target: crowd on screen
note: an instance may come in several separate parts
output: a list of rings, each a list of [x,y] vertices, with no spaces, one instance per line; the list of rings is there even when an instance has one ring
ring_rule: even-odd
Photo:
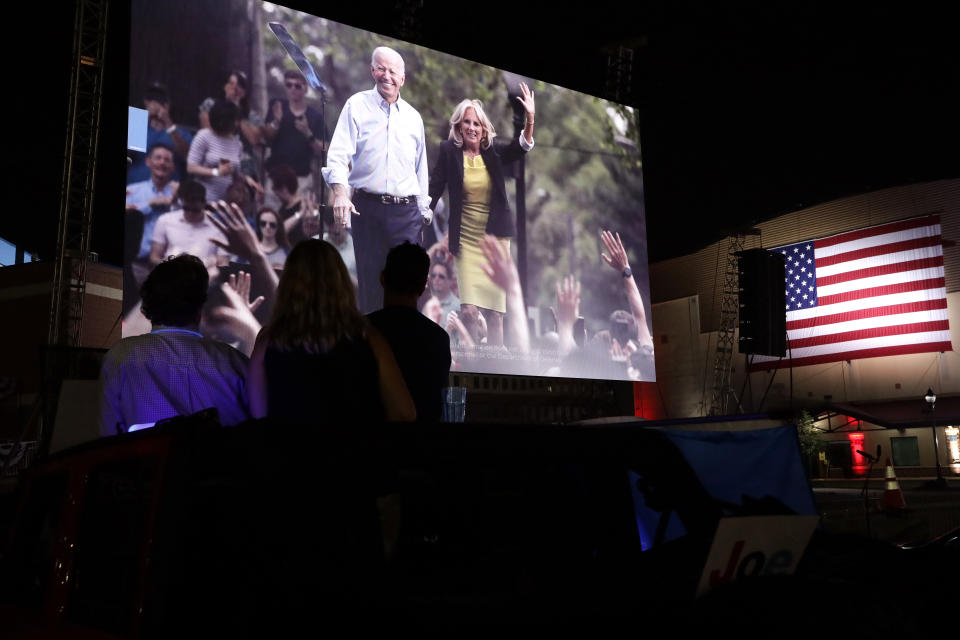
[[[330,135],[318,111],[307,102],[307,82],[297,70],[284,72],[284,96],[271,99],[266,115],[249,108],[247,75],[231,70],[199,106],[195,123],[174,123],[170,115],[171,94],[163,84],[155,82],[146,87],[142,98],[149,117],[146,154],[130,158],[126,196],[127,262],[125,277],[125,335],[145,334],[152,327],[140,311],[137,293],[152,269],[172,255],[189,254],[198,257],[209,271],[210,292],[201,317],[200,331],[251,355],[257,334],[273,313],[277,284],[292,250],[307,239],[323,239],[337,250],[356,294],[359,281],[352,225],[321,216],[320,200],[333,205],[333,193],[319,176]],[[492,315],[472,304],[462,303],[456,256],[451,252],[449,203],[437,198],[432,206],[437,214],[423,229],[421,240],[430,258],[428,282],[416,308],[449,334],[454,370],[519,370],[508,363],[498,369],[492,363],[543,362],[538,371],[523,367],[525,374],[653,379],[653,347],[644,306],[619,235],[605,230],[601,235],[610,277],[620,279],[629,308],[611,311],[608,325],[588,336],[580,312],[580,282],[572,275],[557,283],[551,323],[533,325],[528,319],[521,283],[508,246],[492,235],[479,233],[480,268],[505,301],[504,311]],[[529,116],[528,137],[532,134],[533,96],[523,85]]]
[[[249,326],[262,325],[270,315],[269,304],[238,312],[233,302],[217,290],[220,284],[243,277],[255,297],[270,301],[277,279],[294,245],[305,239],[322,237],[336,246],[356,284],[356,269],[349,229],[323,231],[313,175],[321,163],[327,132],[318,111],[306,102],[307,84],[300,72],[288,71],[284,78],[284,95],[271,100],[267,115],[249,108],[247,75],[233,70],[218,82],[212,82],[211,96],[197,106],[195,122],[172,122],[170,92],[164,84],[155,81],[145,88],[142,102],[148,114],[147,153],[130,155],[126,191],[126,223],[125,332],[128,336],[149,330],[149,324],[141,313],[137,292],[153,268],[168,257],[185,253],[199,257],[209,270],[212,292],[204,311],[204,329],[249,352],[252,348]],[[240,239],[230,238],[212,217],[214,211],[240,215],[247,228]],[[273,273],[268,277],[260,264],[267,265]]]
[[[505,291],[507,305],[502,343],[491,344],[484,315],[468,305],[461,305],[454,261],[445,243],[439,242],[427,250],[431,260],[428,287],[421,297],[420,306],[423,313],[450,333],[454,355],[453,368],[467,371],[492,369],[498,358],[507,356],[506,363],[515,362],[513,358],[533,355],[543,363],[537,374],[576,377],[586,375],[616,379],[651,380],[655,373],[652,338],[647,324],[644,303],[631,271],[626,251],[618,234],[605,230],[600,236],[606,250],[601,257],[611,269],[611,277],[620,280],[629,309],[617,309],[610,314],[607,326],[588,336],[580,315],[581,284],[575,276],[569,275],[556,284],[556,303],[550,308],[553,325],[537,335],[528,319],[518,271],[510,254],[493,236],[485,236],[481,245],[492,280]],[[504,370],[509,373],[509,363]]]

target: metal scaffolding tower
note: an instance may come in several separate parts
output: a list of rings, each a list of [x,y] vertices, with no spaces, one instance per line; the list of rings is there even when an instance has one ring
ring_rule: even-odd
[[[605,90],[607,95],[617,102],[625,104],[631,103],[633,98],[633,75],[634,49],[620,44],[615,50],[608,51],[605,84]]]
[[[79,346],[81,342],[83,303],[86,285],[86,265],[89,257],[95,172],[99,133],[108,9],[109,0],[77,0],[64,159],[61,187],[57,247],[47,342],[52,345]]]
[[[709,415],[727,415],[728,400],[731,395],[735,396],[731,383],[731,365],[736,339],[736,332],[738,325],[739,297],[739,276],[738,253],[744,250],[745,234],[738,232],[730,236],[724,275],[723,297],[721,303],[721,315],[716,353],[713,370],[713,387]]]

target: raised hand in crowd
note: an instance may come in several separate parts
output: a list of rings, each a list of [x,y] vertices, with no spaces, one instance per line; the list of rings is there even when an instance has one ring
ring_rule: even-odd
[[[494,236],[487,234],[480,241],[481,250],[486,261],[481,267],[488,277],[499,287],[509,294],[513,290],[520,290],[519,274],[508,251],[499,240]]]
[[[260,296],[251,302],[249,298],[251,277],[248,273],[240,272],[238,277],[231,274],[228,281],[220,285],[227,303],[216,307],[209,312],[210,320],[223,326],[239,341],[238,349],[249,357],[252,352],[256,338],[262,327],[252,313],[264,302],[264,297]]]
[[[237,274],[230,274],[227,284],[240,298],[245,303],[246,307],[251,313],[261,306],[264,300],[264,296],[259,296],[252,301],[250,300],[251,284],[252,277],[249,273],[241,271]]]
[[[447,318],[446,330],[451,336],[458,335],[461,346],[468,347],[474,347],[475,343],[470,333],[466,328],[456,311],[450,311]]]
[[[612,268],[621,273],[630,268],[629,262],[626,251],[620,238],[619,233],[615,234],[607,229],[601,232],[601,239],[606,249],[607,253],[600,253],[603,260]]]
[[[173,125],[172,119],[169,113],[169,106],[162,103],[156,100],[151,100],[147,107],[148,117],[156,122],[160,128],[166,129]]]
[[[505,342],[514,350],[520,353],[528,353],[530,348],[530,338],[525,305],[518,272],[509,251],[495,236],[487,234],[480,240],[480,247],[486,262],[480,267],[494,283],[506,292],[506,312],[509,328]]]
[[[283,105],[279,99],[272,100],[268,109],[269,113],[265,120],[264,124],[260,128],[259,133],[262,140],[269,144],[274,140],[283,118]]]
[[[445,236],[442,240],[432,245],[427,251],[432,263],[439,261],[446,265],[448,265],[455,260],[449,250],[449,236]]]
[[[268,258],[262,249],[254,231],[247,222],[240,208],[233,204],[228,205],[223,200],[210,204],[206,214],[210,222],[226,236],[227,243],[214,239],[209,240],[228,253],[235,255],[249,262],[258,281],[264,283],[267,301],[271,306],[278,282],[278,278]]]
[[[306,114],[294,118],[294,126],[307,140],[308,144],[312,147],[315,152],[323,152],[327,144],[318,136],[316,132],[311,129]]]
[[[238,204],[221,201],[208,203],[207,216],[211,223],[221,231],[226,238],[226,243],[216,239],[209,240],[228,253],[251,262],[260,251],[259,242],[254,231],[246,220]]]
[[[465,304],[461,304],[460,310],[458,317],[466,331],[467,331],[472,339],[473,344],[477,345],[484,344],[490,344],[487,324],[483,314],[476,305]],[[493,346],[502,346],[502,344]]]
[[[316,197],[312,191],[308,190],[303,195],[301,199],[301,208],[299,221],[301,225],[304,237],[313,237],[319,235],[321,231],[321,219]]]
[[[443,315],[443,310],[439,299],[431,294],[424,304],[422,310],[423,315],[434,321],[437,325],[442,325]],[[448,322],[447,329],[449,333],[449,324]]]
[[[610,348],[611,359],[616,362],[627,362],[629,357],[632,353],[636,352],[638,348],[636,344],[632,339],[627,341],[626,346],[621,346],[617,339],[613,339]]]
[[[581,284],[573,275],[569,275],[557,282],[556,286],[557,304],[556,309],[552,308],[556,321],[559,340],[559,349],[562,354],[566,354],[573,350],[576,346],[574,334],[574,326],[579,313],[579,308],[581,289]]]
[[[169,112],[169,104],[165,104],[159,100],[153,99],[148,101],[146,105],[150,124],[155,130],[166,130],[170,131],[170,138],[173,144],[176,158],[186,158],[189,148],[189,144],[181,134],[179,129],[175,127]]]
[[[630,267],[626,251],[618,233],[615,234],[608,230],[603,230],[600,236],[607,253],[601,253],[601,257],[608,265],[619,273],[623,281],[624,290],[637,326],[637,337],[638,346],[648,345],[652,346],[653,341],[648,325],[646,313],[643,301]]]

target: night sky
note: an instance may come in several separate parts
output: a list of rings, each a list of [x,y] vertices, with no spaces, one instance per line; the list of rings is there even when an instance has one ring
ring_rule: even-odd
[[[656,260],[693,251],[723,236],[723,229],[753,223],[828,200],[893,185],[960,176],[957,83],[958,42],[946,8],[927,9],[919,4],[850,6],[798,1],[765,3],[667,2],[626,3],[601,1],[563,9],[552,3],[453,3],[426,0],[416,19],[419,42],[434,48],[607,98],[606,51],[621,44],[635,49],[633,80],[625,101],[640,109],[650,257]],[[54,250],[71,46],[72,12],[65,8],[37,19],[35,7],[12,6],[11,23],[36,30],[37,45],[6,40],[5,158],[7,211],[0,218],[0,235],[48,257]],[[120,0],[111,3],[113,30],[109,39],[106,124],[125,119],[126,64],[128,9]],[[334,8],[329,3],[299,2],[289,4],[348,24],[399,37],[405,35],[394,1]],[[108,169],[122,159],[123,127],[106,126],[101,140],[97,207],[118,207],[123,172]],[[121,248],[118,224],[97,217],[93,247],[105,262],[119,263]]]

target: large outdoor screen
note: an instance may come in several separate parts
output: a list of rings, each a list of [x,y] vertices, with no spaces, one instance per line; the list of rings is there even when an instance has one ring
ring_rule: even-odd
[[[151,330],[139,307],[138,289],[154,265],[172,254],[193,253],[207,263],[212,283],[200,330],[249,353],[257,331],[269,322],[275,281],[256,268],[264,256],[278,275],[295,243],[314,236],[336,246],[351,276],[362,312],[374,311],[382,296],[372,246],[385,241],[351,215],[344,225],[334,213],[333,183],[346,180],[345,192],[363,217],[364,203],[392,195],[384,205],[425,210],[430,190],[434,196],[416,236],[431,257],[430,278],[417,307],[451,334],[453,371],[646,381],[655,380],[638,116],[630,107],[270,3],[218,0],[163,2],[134,0],[132,7],[129,101],[130,111],[125,226],[124,337]],[[347,100],[360,91],[382,101],[384,86],[401,97],[395,105],[400,118],[383,131],[363,131],[362,116],[345,112]],[[416,151],[413,166],[402,159],[389,166],[367,166],[364,148],[385,144],[383,136],[407,136]],[[222,201],[236,207],[258,240],[230,237],[209,221],[208,204]],[[403,59],[376,68],[373,51],[388,46]],[[341,170],[327,173],[345,144],[352,146]],[[422,118],[423,131],[410,130],[409,108]],[[278,33],[303,54],[299,66]],[[481,101],[460,109],[456,125],[450,120],[465,99]],[[453,128],[462,145],[445,144]],[[471,125],[480,131],[476,154]],[[392,76],[383,86],[376,74]]]

